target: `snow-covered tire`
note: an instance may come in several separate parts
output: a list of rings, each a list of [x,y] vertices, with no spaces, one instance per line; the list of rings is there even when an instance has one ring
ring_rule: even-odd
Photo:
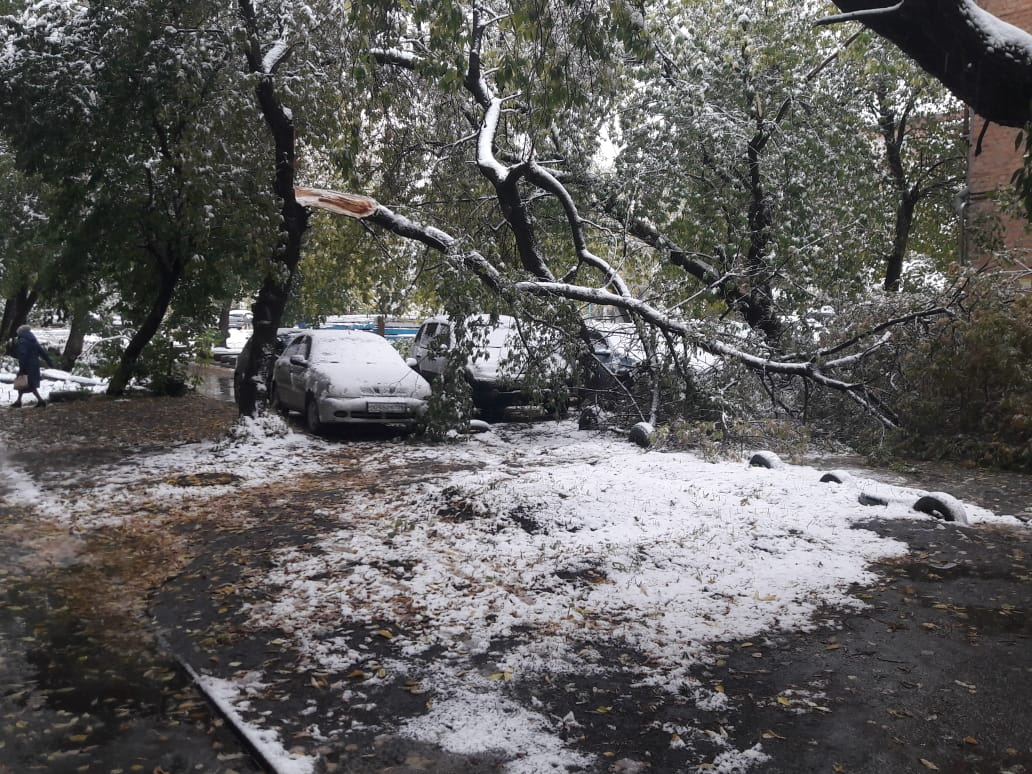
[[[751,466],[772,469],[782,467],[783,463],[776,453],[768,451],[761,451],[754,454],[751,458],[749,464]]]
[[[311,433],[318,435],[324,432],[325,426],[319,417],[318,404],[314,396],[309,395],[306,400],[305,409],[305,422],[306,426]]]
[[[823,474],[820,479],[820,483],[844,483],[851,479],[850,474],[844,471],[834,470],[836,471],[829,471]]]
[[[650,448],[655,440],[655,429],[650,423],[644,422],[639,422],[632,427],[629,433],[630,440],[642,448]]]
[[[921,497],[917,501],[913,506],[914,510],[927,514],[948,522],[952,522],[963,525],[969,524],[964,506],[951,495],[940,492],[934,492]]]

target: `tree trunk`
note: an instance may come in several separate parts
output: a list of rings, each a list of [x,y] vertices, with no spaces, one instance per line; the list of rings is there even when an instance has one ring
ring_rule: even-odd
[[[38,295],[36,291],[23,285],[12,298],[6,300],[2,324],[0,328],[4,342],[15,335],[17,328],[26,323],[29,314],[37,299]]]
[[[886,270],[884,284],[884,290],[892,292],[900,291],[903,263],[906,253],[913,224],[917,202],[917,197],[908,191],[904,193],[897,207],[893,245],[892,249],[886,258]]]
[[[239,413],[243,416],[254,416],[258,401],[258,385],[255,381],[266,353],[272,350],[278,328],[291,292],[301,255],[302,241],[308,225],[308,211],[296,201],[294,190],[294,176],[296,157],[294,125],[290,113],[279,100],[271,72],[267,72],[263,63],[254,7],[250,0],[239,0],[240,12],[248,31],[249,38],[246,54],[249,69],[260,77],[256,90],[257,103],[274,141],[275,167],[274,192],[281,201],[280,241],[271,259],[271,263],[252,309],[254,330],[237,397]]]
[[[783,331],[783,326],[776,316],[770,279],[771,273],[768,261],[771,239],[772,222],[771,203],[763,185],[762,168],[763,152],[770,138],[769,133],[761,127],[749,143],[747,153],[749,173],[748,181],[750,197],[748,213],[750,240],[746,261],[746,273],[751,286],[747,295],[738,302],[741,314],[751,327],[762,332],[769,344],[776,347]],[[757,120],[762,124],[762,118]]]
[[[909,100],[899,115],[891,106],[886,89],[877,89],[875,93],[878,111],[878,123],[884,146],[886,162],[893,190],[897,196],[896,211],[892,246],[885,258],[884,290],[892,292],[899,291],[903,264],[913,224],[915,210],[919,197],[916,191],[910,189],[903,160],[903,147],[907,137],[907,129],[910,113],[914,106],[914,99]]]
[[[77,309],[73,312],[70,324],[69,335],[62,353],[60,363],[63,370],[70,372],[81,353],[83,349],[88,317],[88,309]]]
[[[229,333],[229,325],[230,311],[234,303],[232,299],[228,299],[222,305],[219,312],[218,327],[220,337],[218,341],[218,346],[227,346]]]
[[[117,368],[108,385],[107,394],[111,396],[120,396],[124,393],[143,350],[156,334],[167,312],[184,269],[184,261],[176,259],[170,262],[171,267],[165,266],[160,272],[160,284],[152,306],[143,322],[131,339],[124,352]]]

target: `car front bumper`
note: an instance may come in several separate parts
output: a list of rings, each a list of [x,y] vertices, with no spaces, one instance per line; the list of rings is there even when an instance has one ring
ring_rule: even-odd
[[[318,400],[320,421],[324,423],[361,423],[384,424],[403,424],[410,425],[419,422],[425,414],[427,409],[425,400],[405,397],[389,398],[343,398],[323,397]]]

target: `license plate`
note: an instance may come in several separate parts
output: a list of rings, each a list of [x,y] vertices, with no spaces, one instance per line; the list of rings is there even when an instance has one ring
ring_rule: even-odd
[[[394,402],[383,402],[367,401],[367,412],[372,413],[397,414],[402,414],[406,413],[406,404]]]

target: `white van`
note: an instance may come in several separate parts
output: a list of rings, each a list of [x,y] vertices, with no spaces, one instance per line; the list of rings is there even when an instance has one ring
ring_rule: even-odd
[[[512,406],[529,404],[534,401],[528,390],[524,390],[528,363],[533,359],[535,367],[544,366],[544,376],[569,384],[571,369],[558,352],[558,338],[549,332],[507,316],[477,315],[465,320],[466,337],[469,342],[469,354],[464,367],[465,378],[471,389],[474,405],[483,413],[499,413]],[[442,316],[427,319],[421,325],[411,345],[407,364],[432,383],[446,372],[449,355],[455,343],[455,324],[450,318]],[[548,391],[537,397],[547,399]]]

